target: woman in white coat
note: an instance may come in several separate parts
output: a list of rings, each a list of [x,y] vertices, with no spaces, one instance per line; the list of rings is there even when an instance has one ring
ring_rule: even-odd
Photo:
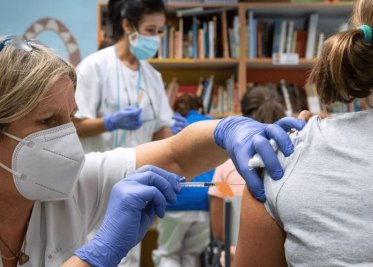
[[[295,119],[286,119],[275,125],[265,125],[249,119],[236,116],[220,121],[213,121],[191,125],[174,137],[128,149],[120,148],[109,152],[84,154],[72,121],[77,108],[74,96],[76,84],[76,74],[73,67],[44,47],[33,42],[11,37],[0,41],[0,210],[0,247],[1,257],[0,266],[59,266],[64,263],[68,266],[116,266],[129,250],[141,240],[155,215],[163,217],[166,204],[174,202],[180,187],[181,176],[192,177],[223,162],[227,157],[228,152],[255,195],[261,200],[264,196],[263,185],[253,170],[248,169],[247,161],[257,150],[269,164],[268,170],[275,177],[280,179],[282,172],[266,137],[277,139],[283,152],[288,156],[292,151],[292,144],[283,128],[302,128],[305,124]],[[103,218],[103,222],[99,230],[92,240],[83,245],[87,234]],[[155,165],[168,170],[152,167],[139,168],[147,164]]]
[[[79,135],[82,139],[83,149],[88,152],[106,151],[118,147],[131,147],[154,140],[159,140],[173,135],[170,127],[179,126],[180,120],[186,122],[180,115],[176,126],[172,111],[167,98],[161,74],[146,61],[155,56],[159,48],[160,42],[160,36],[166,20],[164,4],[162,0],[110,0],[108,6],[108,18],[110,22],[108,26],[112,31],[112,38],[115,44],[94,53],[83,60],[77,67],[78,81],[77,79],[76,99],[79,110],[75,115],[76,119],[75,124]],[[175,127],[175,133],[183,127]]]

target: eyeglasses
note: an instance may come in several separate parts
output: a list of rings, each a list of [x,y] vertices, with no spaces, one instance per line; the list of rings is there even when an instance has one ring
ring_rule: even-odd
[[[4,48],[4,47],[8,45],[12,45],[14,48],[22,50],[27,52],[31,52],[33,49],[31,45],[33,43],[35,43],[35,41],[31,40],[25,40],[19,37],[15,36],[9,36],[4,39],[4,40],[0,42],[0,53]]]

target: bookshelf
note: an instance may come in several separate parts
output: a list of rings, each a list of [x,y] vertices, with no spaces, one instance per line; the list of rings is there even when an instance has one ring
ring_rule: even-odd
[[[202,8],[206,10],[221,10],[227,12],[228,27],[233,27],[232,21],[235,16],[240,26],[236,34],[239,34],[239,47],[240,55],[235,58],[225,56],[220,46],[220,54],[215,58],[166,58],[162,59],[156,58],[150,60],[151,64],[162,73],[164,79],[167,84],[175,77],[179,77],[180,82],[186,84],[197,83],[200,76],[214,75],[216,81],[222,83],[233,75],[236,83],[235,88],[238,92],[239,97],[234,98],[235,103],[246,92],[248,83],[272,82],[277,84],[281,79],[304,86],[309,71],[316,62],[317,58],[300,58],[298,64],[288,65],[274,65],[270,57],[250,58],[248,48],[249,37],[248,29],[249,11],[253,12],[253,16],[258,20],[272,20],[276,18],[283,20],[294,20],[297,28],[302,24],[306,27],[310,14],[317,13],[319,17],[319,28],[326,29],[325,38],[332,33],[337,31],[342,22],[348,22],[353,6],[353,2],[310,2],[302,3],[280,2],[259,2],[221,3],[193,3],[187,2],[167,3],[168,15],[168,24],[178,26],[178,19],[176,12],[183,9]],[[105,22],[103,18],[106,11],[106,3],[98,3],[98,43],[103,39]],[[214,116],[221,117],[232,114],[231,112],[215,113]],[[237,102],[233,113],[239,113]],[[192,23],[186,18],[183,25]],[[220,24],[220,12],[216,13]],[[225,42],[220,38],[218,42]]]

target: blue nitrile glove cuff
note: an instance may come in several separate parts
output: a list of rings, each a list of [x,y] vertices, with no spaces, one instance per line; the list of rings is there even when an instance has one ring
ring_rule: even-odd
[[[86,262],[95,267],[105,267],[118,266],[123,256],[124,255],[112,254],[113,253],[108,254],[107,252],[113,250],[108,250],[106,246],[94,238],[93,239],[74,252],[74,255],[78,257],[82,260]]]
[[[109,115],[104,116],[103,120],[105,128],[109,131],[111,132],[116,129],[114,124],[111,119],[111,114],[107,114]]]

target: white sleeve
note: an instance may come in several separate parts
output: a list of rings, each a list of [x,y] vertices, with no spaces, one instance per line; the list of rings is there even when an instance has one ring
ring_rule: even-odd
[[[169,102],[163,83],[161,75],[158,72],[157,75],[159,78],[159,83],[158,81],[160,94],[159,95],[159,101],[160,101],[158,105],[159,109],[159,115],[157,118],[155,130],[158,131],[163,127],[169,127],[173,126],[174,122],[172,118],[173,114],[173,112],[170,106]]]
[[[116,182],[122,179],[135,170],[136,162],[135,148],[118,148],[114,150],[102,153],[91,153],[86,155],[86,160],[79,179],[76,196],[77,203],[84,219],[84,225],[88,225],[88,232],[89,232],[100,223],[104,216],[112,188]]]
[[[78,111],[74,116],[81,119],[86,118],[98,118],[98,110],[101,104],[102,86],[102,78],[99,71],[98,67],[89,57],[78,65],[77,70],[77,86],[75,96],[76,102],[78,107]]]

